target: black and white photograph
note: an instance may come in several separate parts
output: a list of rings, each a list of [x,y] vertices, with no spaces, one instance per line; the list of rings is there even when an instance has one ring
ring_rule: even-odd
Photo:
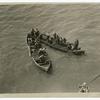
[[[79,93],[83,94],[94,93],[100,93],[100,3],[34,3],[26,4],[22,3],[20,4],[0,4],[0,94],[5,93]]]

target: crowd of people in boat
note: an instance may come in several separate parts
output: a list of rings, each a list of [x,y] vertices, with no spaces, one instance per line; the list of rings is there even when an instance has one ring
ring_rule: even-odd
[[[31,32],[27,34],[27,43],[30,47],[31,56],[34,51],[35,50],[39,52],[39,61],[43,62],[46,61],[46,49],[45,49],[42,47],[41,40],[43,40],[47,42],[51,45],[55,44],[56,45],[61,45],[62,47],[66,47],[68,51],[69,50],[79,50],[82,48],[79,48],[79,40],[75,40],[75,42],[73,43],[68,42],[66,39],[67,38],[63,38],[56,33],[53,34],[53,36],[48,35],[44,34],[41,34],[39,30],[37,29],[39,28],[32,28]],[[45,35],[46,38],[44,38]]]
[[[46,48],[43,48],[41,43],[38,37],[40,35],[38,29],[34,30],[33,28],[31,32],[32,33],[27,34],[27,43],[30,47],[30,52],[31,54],[29,55],[34,56],[32,54],[35,52],[39,53],[38,54],[38,58],[36,59],[35,60],[39,63],[43,64],[47,64],[48,62],[47,55],[48,55],[46,51]]]
[[[35,30],[33,27],[30,33],[29,33],[27,37],[27,42],[30,38],[31,39],[31,43],[34,44],[34,40],[36,39],[40,40],[38,39],[44,39],[43,36],[45,35],[46,37],[45,41],[46,41],[51,44],[56,44],[57,46],[57,44],[62,46],[66,46],[68,50],[79,50],[82,48],[79,48],[79,40],[78,39],[74,41],[76,42],[72,43],[68,42],[66,38],[63,38],[56,33],[53,34],[53,36],[47,35],[46,34],[42,34],[40,32],[37,27]]]
[[[68,42],[66,38],[63,38],[56,33],[54,33],[52,37],[50,35],[46,36],[48,37],[47,40],[50,44],[62,45],[60,46],[65,47],[69,50],[80,50],[79,45],[79,40],[75,40],[75,42],[73,43]]]

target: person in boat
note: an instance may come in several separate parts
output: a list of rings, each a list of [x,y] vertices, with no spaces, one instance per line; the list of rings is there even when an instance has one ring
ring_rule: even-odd
[[[39,37],[39,39],[43,39],[43,34],[40,34]]]
[[[67,40],[65,39],[67,38],[62,38],[61,36],[60,41],[60,43],[61,45],[65,45]]]
[[[78,50],[79,49],[78,45],[79,47],[79,40],[77,40],[79,39],[75,40],[73,48],[73,50]]]
[[[35,36],[35,29],[33,27],[31,31],[28,35],[27,33],[27,44],[28,42],[28,41],[32,43],[33,44],[34,44]]]
[[[39,58],[38,62],[43,63],[45,64],[47,60],[45,55],[40,55]]]
[[[38,50],[38,49],[42,47],[41,43],[38,41],[33,41],[30,46],[30,49],[31,57],[33,52]]]
[[[40,48],[38,53],[39,55],[39,59],[37,60],[41,63],[46,63],[47,61],[47,57],[46,48]]]
[[[27,35],[27,44],[30,45],[32,44],[32,35],[33,34],[29,33]]]
[[[40,34],[39,30],[37,29],[39,28],[36,28],[36,31],[35,34],[37,38]]]
[[[41,41],[35,41],[35,45],[34,43],[35,46],[34,46],[36,50],[40,49],[42,46],[40,42]]]
[[[63,39],[64,38],[60,37],[60,42],[61,46],[63,43]]]
[[[53,37],[49,37],[48,43],[49,42],[51,45],[53,43],[54,39]]]
[[[72,50],[72,46],[71,43],[68,43],[67,45],[67,49],[70,50]]]
[[[56,39],[56,43],[59,44],[60,44],[60,38],[57,34]]]
[[[83,82],[85,83],[81,83],[83,84],[79,86],[79,90],[80,88],[79,92],[84,93],[90,92],[89,91],[89,90],[88,86],[86,82]]]
[[[64,45],[65,43],[66,45],[66,41],[67,41],[65,37],[63,40]]]
[[[57,34],[55,32],[53,35],[54,39],[56,39],[57,38]]]
[[[60,38],[58,36],[57,43],[60,44]]]
[[[35,45],[31,45],[30,48],[30,55],[31,57],[34,51],[35,51],[34,46]]]
[[[60,40],[58,35],[55,33],[54,34],[53,39],[52,39],[54,43],[55,43],[59,44],[59,40]]]
[[[31,33],[31,34],[34,39],[35,35],[35,31],[36,32],[34,28],[32,28]]]
[[[50,36],[48,34],[47,36],[47,40],[49,40]]]
[[[62,37],[59,37],[59,44],[61,44]]]
[[[46,55],[47,53],[46,52],[46,48],[40,48],[38,54],[41,55]]]

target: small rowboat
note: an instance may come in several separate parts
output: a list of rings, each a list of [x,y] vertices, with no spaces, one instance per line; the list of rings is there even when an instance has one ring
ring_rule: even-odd
[[[48,72],[52,65],[51,61],[48,56],[49,55],[46,56],[47,60],[47,62],[43,63],[38,62],[38,57],[39,59],[38,52],[39,51],[36,51],[33,49],[34,52],[31,54],[30,46],[28,46],[29,56],[31,55],[32,59],[36,65],[38,67],[42,70],[46,72]]]
[[[48,45],[50,47],[63,52],[75,54],[73,55],[84,55],[85,54],[85,50],[68,50],[67,45],[66,43],[64,46],[56,43],[52,43],[52,44],[48,42],[46,38],[48,37],[44,34],[42,34],[42,38],[39,40],[46,45]]]

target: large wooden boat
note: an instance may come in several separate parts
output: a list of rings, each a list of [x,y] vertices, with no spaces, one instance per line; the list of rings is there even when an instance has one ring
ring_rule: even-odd
[[[57,50],[68,53],[71,53],[75,55],[84,55],[85,54],[85,50],[79,50],[81,49],[77,50],[70,50],[67,48],[67,44],[62,45],[55,43],[49,43],[47,39],[47,35],[43,34],[42,33],[42,38],[40,38],[40,41],[45,44],[51,47],[52,48],[56,49]]]

